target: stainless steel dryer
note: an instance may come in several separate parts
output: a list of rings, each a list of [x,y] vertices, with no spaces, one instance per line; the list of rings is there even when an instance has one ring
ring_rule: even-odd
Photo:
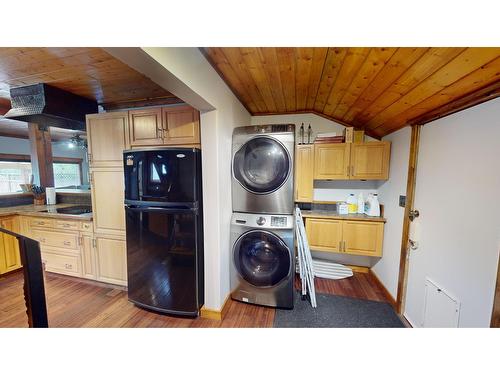
[[[295,258],[294,251],[294,215],[276,215],[237,213],[233,213],[231,223],[231,242],[232,246],[231,257],[231,295],[232,299],[249,303],[282,308],[293,308]]]
[[[233,212],[265,213],[280,214],[293,214],[294,205],[293,192],[293,170],[295,139],[295,132],[293,123],[282,125],[270,125],[252,126],[235,128],[233,133],[232,156],[232,200]]]

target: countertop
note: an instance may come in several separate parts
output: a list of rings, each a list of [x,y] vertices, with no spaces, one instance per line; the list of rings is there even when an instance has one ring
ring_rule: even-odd
[[[386,223],[386,219],[382,217],[375,217],[369,216],[365,214],[353,214],[341,215],[335,210],[319,210],[301,210],[302,215],[303,217],[320,218],[325,218],[343,220],[363,221],[382,222]]]
[[[87,221],[91,221],[93,216],[92,213],[88,213],[79,215],[66,214],[43,212],[39,212],[46,210],[50,208],[60,208],[74,206],[79,204],[72,204],[64,203],[66,204],[49,205],[51,206],[43,205],[27,205],[8,207],[4,207],[0,208],[0,217],[7,216],[16,215],[33,216],[42,217],[46,217],[58,219],[69,219]]]
[[[73,195],[89,195],[91,194],[91,190],[89,189],[56,189],[56,194]]]

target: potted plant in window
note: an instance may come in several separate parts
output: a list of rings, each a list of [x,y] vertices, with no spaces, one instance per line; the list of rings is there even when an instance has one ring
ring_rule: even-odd
[[[34,196],[34,205],[44,205],[45,203],[45,188],[40,186],[34,185],[32,188],[32,192]]]

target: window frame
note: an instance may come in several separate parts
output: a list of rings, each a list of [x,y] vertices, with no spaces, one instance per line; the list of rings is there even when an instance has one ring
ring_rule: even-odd
[[[80,175],[80,185],[84,184],[83,183],[83,158],[61,157],[53,157],[53,163],[64,164],[78,164]],[[0,153],[0,161],[13,162],[30,162],[31,164],[31,159],[30,155],[22,154],[10,154]],[[16,195],[27,194],[22,192],[11,192],[13,193],[0,194],[0,196]]]

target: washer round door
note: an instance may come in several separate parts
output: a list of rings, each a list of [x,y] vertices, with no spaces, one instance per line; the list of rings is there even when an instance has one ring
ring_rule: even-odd
[[[286,181],[290,173],[291,162],[289,154],[285,147],[279,142],[272,138],[264,136],[260,136],[251,139],[242,146],[235,154],[233,160],[233,175],[244,188],[252,193],[261,194],[271,193],[280,188]]]
[[[236,269],[241,277],[247,282],[256,287],[270,287],[278,285],[281,282],[289,275],[292,261],[290,252],[285,243],[277,236],[270,232],[259,230],[252,230],[241,235],[236,242],[233,248],[233,259]]]

